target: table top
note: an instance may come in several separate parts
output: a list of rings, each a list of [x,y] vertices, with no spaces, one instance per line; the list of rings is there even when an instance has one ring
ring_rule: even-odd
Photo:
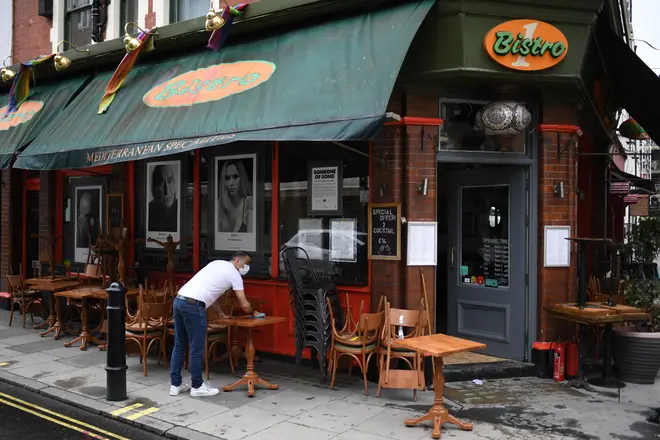
[[[107,294],[105,290],[97,287],[84,287],[76,289],[67,290],[55,293],[55,296],[59,297],[63,297],[73,299],[93,298],[100,299],[107,299]]]
[[[395,345],[417,351],[421,351],[437,357],[441,357],[461,352],[487,348],[485,344],[442,334],[429,335],[393,341]]]
[[[67,279],[63,278],[53,280],[47,279],[38,279],[34,279],[26,280],[26,284],[31,286],[40,290],[54,292],[70,289],[81,285],[81,282]]]
[[[231,326],[250,328],[267,325],[279,323],[287,321],[286,317],[267,316],[263,318],[255,318],[247,316],[241,316],[237,317],[231,317],[219,318],[212,321],[213,324],[219,324]]]
[[[622,305],[617,305],[612,307],[597,303],[587,303],[587,306],[598,306],[596,307],[588,307],[582,310],[577,307],[575,303],[563,303],[544,306],[544,310],[553,316],[570,321],[588,325],[610,324],[634,321],[648,320],[651,316],[642,309]]]

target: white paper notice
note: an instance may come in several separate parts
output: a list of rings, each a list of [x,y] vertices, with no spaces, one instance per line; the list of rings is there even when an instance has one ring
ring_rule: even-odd
[[[544,267],[566,267],[570,266],[570,242],[565,239],[570,238],[570,226],[546,226],[545,231],[544,250],[545,248],[544,263]]]
[[[433,222],[408,222],[408,262],[408,266],[433,266],[437,265],[437,223]]]
[[[306,251],[310,260],[323,260],[323,230],[322,219],[306,218],[299,218],[298,222],[299,226],[298,227],[299,231],[297,235],[298,239],[297,246],[300,247]],[[298,251],[298,258],[305,258],[303,251]]]
[[[330,261],[339,262],[357,262],[356,237],[356,229],[357,223],[355,219],[331,219],[331,235],[330,239],[331,243]]]
[[[315,212],[320,211],[326,211],[331,212],[339,210],[338,190],[339,186],[339,182],[338,178],[339,170],[338,166],[330,166],[326,167],[315,167],[311,169],[311,177],[312,181],[311,190],[311,210]]]

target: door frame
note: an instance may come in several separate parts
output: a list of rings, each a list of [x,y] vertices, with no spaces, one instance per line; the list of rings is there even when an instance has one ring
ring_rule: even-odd
[[[538,324],[538,249],[539,245],[538,236],[539,206],[538,202],[540,138],[536,130],[530,129],[527,134],[525,154],[506,154],[490,152],[483,152],[437,151],[436,156],[437,163],[480,164],[518,165],[526,167],[526,193],[525,202],[529,223],[525,239],[525,253],[530,257],[525,259],[526,269],[526,291],[525,296],[526,308],[525,324],[526,332],[524,337],[525,345],[524,349],[525,361],[529,361],[531,357],[532,345],[536,339]],[[450,102],[487,103],[476,99],[438,99],[438,114],[442,113],[442,104]],[[529,102],[528,107],[532,115],[532,122],[529,126],[534,127],[539,118],[540,110],[539,104]],[[445,290],[448,286],[438,286],[436,277],[436,293],[440,287]],[[434,301],[434,309],[438,307],[437,301]],[[437,164],[436,165],[436,176],[439,176]],[[438,178],[436,185],[441,183]],[[437,217],[437,203],[436,205],[436,219]],[[436,317],[437,310],[433,310]]]

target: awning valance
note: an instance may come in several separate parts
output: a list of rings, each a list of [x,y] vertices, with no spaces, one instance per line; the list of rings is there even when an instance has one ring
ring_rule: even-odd
[[[611,31],[601,28],[601,52],[604,57],[608,76],[615,91],[616,100],[644,129],[655,142],[660,145],[660,91],[660,79],[635,53],[621,38]]]
[[[8,168],[16,152],[32,141],[52,121],[58,118],[65,107],[89,77],[87,76],[54,83],[33,86],[29,98],[14,112],[5,116],[8,102],[8,94],[0,95],[0,145],[0,168]]]
[[[159,156],[238,141],[342,141],[371,139],[377,135],[383,124],[387,105],[402,63],[412,40],[435,0],[417,0],[386,9],[348,17],[257,40],[223,47],[218,53],[208,50],[135,66],[106,113],[98,116],[98,106],[112,72],[101,73],[90,83],[64,114],[19,155],[14,167],[28,169],[80,168]]]

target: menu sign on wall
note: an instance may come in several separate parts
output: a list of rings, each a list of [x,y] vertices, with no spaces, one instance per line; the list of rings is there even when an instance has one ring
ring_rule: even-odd
[[[509,287],[509,252],[508,239],[490,238],[483,237],[483,249],[484,271],[485,285],[489,287]]]
[[[381,260],[400,260],[401,238],[401,206],[397,203],[376,203],[369,204],[368,219],[368,228],[369,232],[368,243],[368,254],[370,259]]]
[[[309,196],[308,211],[308,215],[342,215],[342,199],[341,195],[342,167],[340,162],[320,165],[310,164],[308,174],[308,192]]]

